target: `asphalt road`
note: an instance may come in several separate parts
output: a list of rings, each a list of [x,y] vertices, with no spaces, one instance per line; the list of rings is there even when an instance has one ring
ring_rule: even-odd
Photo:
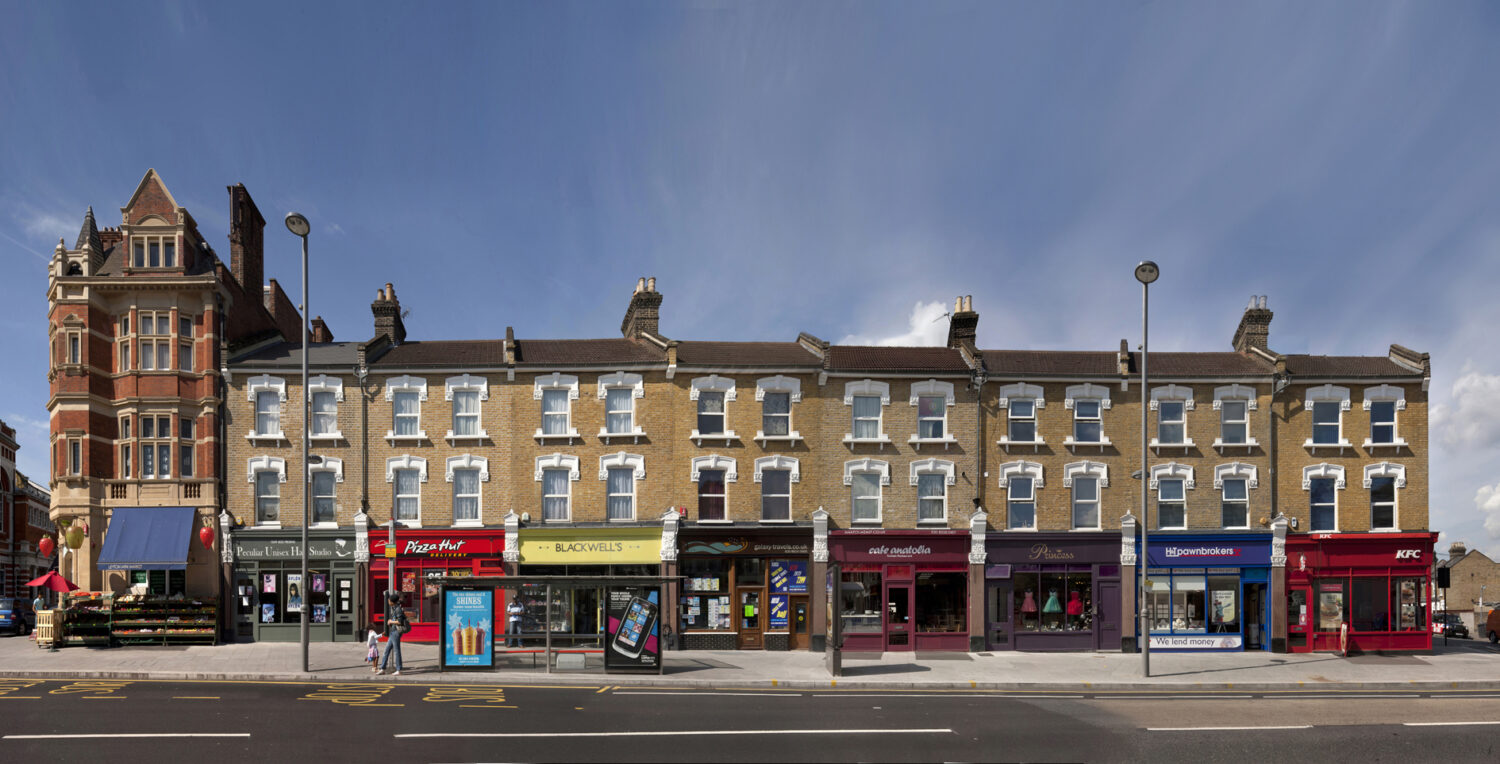
[[[1401,694],[1316,692],[1269,694],[1072,694],[993,692],[689,690],[616,687],[483,686],[242,682],[0,680],[0,761],[239,762],[278,760],[475,762],[480,761],[1141,761],[1500,761],[1500,693]]]

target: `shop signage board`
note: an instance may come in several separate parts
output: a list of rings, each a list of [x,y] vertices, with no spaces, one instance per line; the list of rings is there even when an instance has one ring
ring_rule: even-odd
[[[290,538],[258,538],[237,533],[232,542],[235,558],[242,560],[284,560],[301,559],[301,540]],[[325,559],[354,559],[355,545],[352,538],[335,538],[331,539],[309,539],[308,552],[310,558]]]
[[[831,540],[840,561],[846,563],[918,562],[963,565],[968,565],[969,538],[966,531],[940,531],[895,533],[853,530],[833,534]]]
[[[805,557],[811,554],[811,541],[784,537],[732,537],[725,539],[712,540],[704,539],[691,539],[684,541],[681,552],[688,555],[743,556],[774,556]]]
[[[492,616],[494,612],[495,592],[494,587],[444,586],[441,631],[443,669],[461,669],[492,668],[494,664]]]
[[[633,586],[609,586],[606,590],[608,620],[606,633],[607,643],[604,651],[606,673],[661,673],[660,642],[658,634],[660,618],[660,596],[657,588]]]
[[[503,552],[503,537],[496,534],[472,535],[455,532],[403,532],[397,537],[394,556],[388,546],[388,539],[383,535],[370,537],[370,549],[372,556],[382,557],[450,559],[497,556]]]
[[[1190,567],[1211,566],[1264,567],[1270,564],[1270,536],[1260,537],[1228,538],[1209,540],[1150,539],[1147,565],[1159,567]]]
[[[1238,635],[1152,635],[1150,639],[1150,645],[1152,649],[1214,650],[1231,649],[1238,649],[1242,643],[1242,637]]]
[[[603,530],[578,530],[554,531],[546,529],[522,532],[518,540],[521,564],[644,564],[661,563],[661,528],[623,528]]]

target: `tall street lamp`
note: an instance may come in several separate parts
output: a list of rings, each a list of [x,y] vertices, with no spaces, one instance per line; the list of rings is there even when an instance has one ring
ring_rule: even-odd
[[[303,673],[310,672],[309,657],[310,630],[307,588],[309,579],[308,527],[310,523],[310,474],[309,455],[310,433],[310,410],[308,390],[309,367],[308,350],[308,239],[310,224],[306,217],[296,212],[289,212],[284,219],[289,231],[300,238],[302,246],[301,271],[302,276],[301,331],[302,432],[301,438],[302,488],[302,514],[300,556],[302,585],[300,619],[300,637]]]
[[[1140,405],[1141,417],[1141,461],[1140,474],[1141,496],[1141,549],[1138,557],[1139,585],[1137,600],[1140,617],[1138,636],[1143,658],[1143,675],[1150,678],[1149,639],[1149,614],[1146,601],[1149,551],[1148,542],[1149,515],[1148,504],[1147,434],[1148,422],[1148,367],[1147,362],[1148,348],[1149,285],[1159,278],[1159,267],[1150,260],[1139,263],[1134,272],[1135,277],[1142,285],[1142,324]]]

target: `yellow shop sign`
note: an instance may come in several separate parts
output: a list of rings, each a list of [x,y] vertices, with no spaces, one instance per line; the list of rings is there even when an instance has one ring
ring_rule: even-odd
[[[661,528],[634,528],[572,530],[552,529],[522,530],[519,535],[520,558],[521,564],[654,564],[660,562]]]

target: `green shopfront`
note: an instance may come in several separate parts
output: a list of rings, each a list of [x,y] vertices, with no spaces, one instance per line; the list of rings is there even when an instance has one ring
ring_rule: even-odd
[[[356,641],[359,637],[358,615],[363,612],[359,570],[356,561],[356,538],[353,530],[309,530],[308,569],[305,578],[302,571],[300,530],[251,530],[236,530],[230,542],[233,556],[232,587],[227,600],[234,619],[233,633],[237,640],[272,641],[300,641],[300,619],[304,611],[309,615],[311,641]]]

